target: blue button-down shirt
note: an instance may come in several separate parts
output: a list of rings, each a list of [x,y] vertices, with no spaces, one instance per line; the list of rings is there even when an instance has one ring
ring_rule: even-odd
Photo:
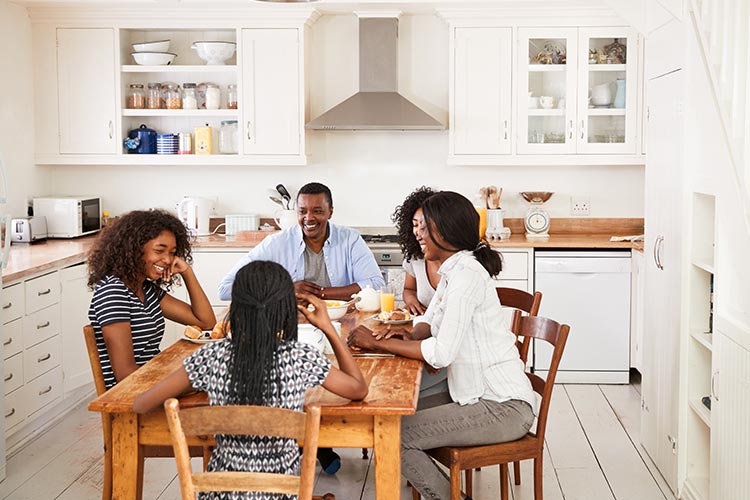
[[[356,283],[363,289],[368,285],[377,290],[384,285],[384,280],[372,253],[356,230],[343,226],[339,226],[329,222],[329,236],[326,240],[322,249],[330,284],[334,287],[348,286]],[[271,261],[281,264],[290,274],[294,282],[305,280],[304,252],[306,245],[303,239],[302,229],[298,224],[291,228],[267,237],[236,264],[220,282],[218,291],[219,297],[223,300],[230,300],[232,286],[237,272],[250,261],[263,260]]]

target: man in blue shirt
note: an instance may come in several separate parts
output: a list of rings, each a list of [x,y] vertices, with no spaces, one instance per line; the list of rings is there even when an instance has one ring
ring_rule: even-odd
[[[250,261],[265,260],[280,263],[291,275],[297,292],[307,292],[323,299],[349,300],[352,295],[368,285],[378,291],[385,283],[372,253],[356,230],[330,223],[333,212],[332,194],[329,188],[319,183],[308,183],[300,189],[297,195],[298,225],[266,238],[237,263],[220,282],[218,292],[221,300],[230,300],[232,287],[236,273]]]
[[[237,263],[220,282],[218,293],[221,300],[230,300],[232,286],[237,272],[251,261],[266,260],[275,262],[283,266],[291,275],[296,291],[309,293],[323,299],[349,300],[351,296],[368,285],[377,290],[384,285],[384,280],[372,253],[356,230],[330,223],[333,212],[332,194],[329,188],[322,184],[313,182],[302,186],[297,195],[297,205],[298,225],[266,238]],[[324,471],[333,475],[340,467],[340,457],[331,448],[318,448],[318,458]]]

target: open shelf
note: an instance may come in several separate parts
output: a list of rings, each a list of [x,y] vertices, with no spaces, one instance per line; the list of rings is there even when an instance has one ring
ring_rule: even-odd
[[[623,116],[626,114],[626,110],[623,108],[588,108],[586,113],[590,116]]]
[[[565,109],[550,108],[552,109],[528,109],[528,116],[565,116]]]
[[[712,427],[711,426],[710,419],[710,411],[703,405],[701,401],[692,399],[688,402],[691,409],[708,428]]]
[[[531,64],[527,67],[529,72],[556,72],[565,71],[568,65],[562,64]]]
[[[589,64],[589,71],[614,72],[626,72],[626,64]]]
[[[696,500],[709,500],[709,477],[707,476],[688,476],[685,482],[685,488],[689,490],[692,498]]]
[[[712,261],[707,260],[703,260],[694,257],[692,261],[693,265],[709,273],[714,274],[715,270]]]
[[[197,109],[123,109],[123,116],[163,117],[204,117],[208,118],[213,117],[221,117],[238,118],[238,110],[234,109],[219,109],[215,110]]]
[[[705,332],[706,331],[696,329],[691,331],[690,335],[696,342],[707,349],[707,350],[712,351],[713,334]]]
[[[237,65],[147,65],[122,65],[121,70],[124,73],[188,73],[231,73],[237,71]]]

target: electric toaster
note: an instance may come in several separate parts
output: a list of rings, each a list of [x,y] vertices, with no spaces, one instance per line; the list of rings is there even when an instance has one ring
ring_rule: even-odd
[[[11,224],[11,239],[13,243],[30,243],[46,239],[48,236],[46,218],[41,215],[36,217],[25,217],[12,219]]]

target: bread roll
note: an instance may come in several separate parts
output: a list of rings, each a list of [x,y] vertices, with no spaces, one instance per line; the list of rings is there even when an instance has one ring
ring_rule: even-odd
[[[203,332],[199,326],[191,325],[186,325],[184,332],[184,336],[193,339],[199,339],[203,336]]]
[[[395,310],[390,313],[390,320],[402,320],[406,319],[405,314],[405,312],[401,310]]]
[[[225,338],[227,333],[229,330],[229,323],[227,322],[221,321],[216,324],[212,330],[211,335],[211,339],[220,339]]]

